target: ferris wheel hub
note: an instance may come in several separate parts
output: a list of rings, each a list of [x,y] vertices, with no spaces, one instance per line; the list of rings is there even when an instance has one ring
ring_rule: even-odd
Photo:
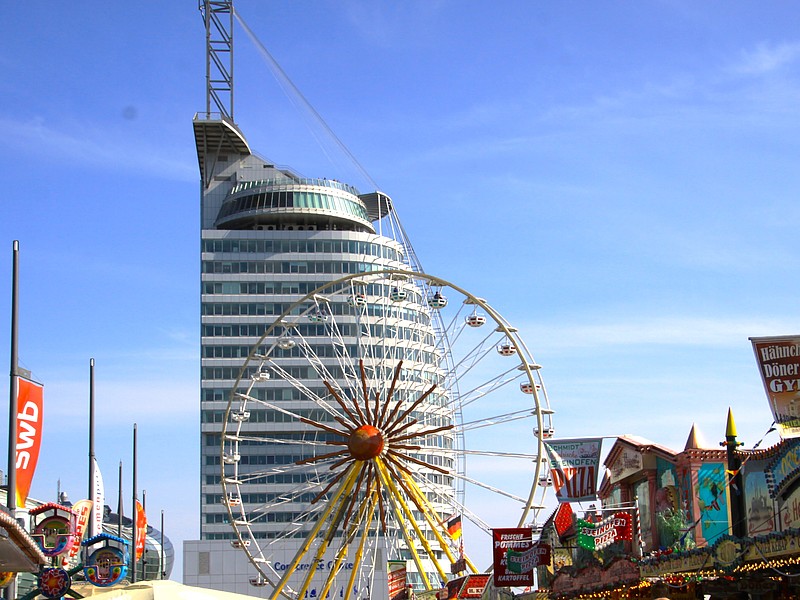
[[[357,460],[363,461],[372,459],[380,455],[384,448],[384,437],[380,430],[373,426],[364,424],[360,426],[351,433],[348,443],[348,447],[352,456]]]

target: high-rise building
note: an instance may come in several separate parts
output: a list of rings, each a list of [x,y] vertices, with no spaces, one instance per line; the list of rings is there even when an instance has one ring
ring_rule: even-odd
[[[329,597],[388,599],[389,570],[418,589],[434,590],[456,575],[479,572],[464,550],[461,522],[489,536],[497,514],[519,527],[544,506],[533,497],[552,483],[543,468],[543,440],[554,434],[539,369],[515,330],[486,301],[421,271],[389,197],[380,191],[362,192],[336,179],[308,178],[254,154],[233,118],[232,1],[203,1],[207,37],[207,103],[193,121],[201,184],[201,540],[184,543],[184,583],[238,592],[293,598]],[[484,508],[484,518],[464,504],[467,483],[478,491],[474,505]],[[501,482],[487,483],[466,472],[467,454],[481,478]],[[508,459],[524,463],[507,478]],[[485,442],[467,450],[465,430],[475,440]]]
[[[426,291],[411,281],[371,280],[368,284],[354,280],[331,292],[336,295],[294,319],[291,327],[268,328],[299,298],[343,276],[393,270],[413,270],[413,253],[394,214],[391,200],[378,190],[363,194],[350,185],[333,179],[308,179],[254,154],[232,117],[232,64],[209,79],[207,110],[196,115],[193,122],[201,179],[201,539],[198,547],[187,547],[185,582],[245,592],[254,570],[227,569],[227,581],[202,579],[211,573],[215,554],[228,553],[243,534],[231,527],[229,507],[249,515],[244,537],[256,543],[286,537],[287,524],[301,516],[322,485],[319,469],[301,469],[297,465],[321,452],[315,446],[330,441],[331,436],[290,416],[299,415],[330,423],[335,420],[319,408],[320,399],[328,395],[323,376],[330,376],[338,389],[349,389],[362,378],[389,383],[400,360],[405,364],[392,401],[397,405],[420,398],[431,383],[442,380],[441,353],[435,350],[435,320]],[[230,2],[205,3],[210,71],[231,57]],[[256,408],[229,414],[232,389],[243,393],[262,370],[253,359],[253,352],[268,353],[272,350],[269,374],[250,392]],[[278,572],[272,562],[287,561],[296,550],[297,540],[267,542],[273,549],[264,559],[268,568]],[[443,508],[442,498],[455,496],[453,478],[439,476],[432,504]],[[376,534],[378,565],[374,570],[385,581],[387,553],[399,556],[403,549],[388,550]],[[431,393],[417,409],[417,415],[444,405],[444,392]],[[306,352],[275,346],[277,337],[292,337],[312,349]],[[326,329],[327,313],[339,315],[336,341]],[[453,447],[453,434],[443,431],[435,435],[441,448]],[[235,462],[237,481],[223,474],[226,461]],[[452,469],[455,459],[437,453],[436,463]],[[239,435],[226,434],[236,418],[244,421]],[[359,375],[356,356],[367,357],[366,374]],[[343,365],[336,343],[343,347],[351,366]],[[394,335],[387,335],[386,317],[392,318]],[[439,425],[450,423],[448,414],[436,420]]]
[[[344,274],[406,268],[402,244],[376,233],[373,225],[376,194],[365,196],[346,184],[326,179],[304,179],[286,170],[279,169],[247,151],[243,140],[238,148],[233,143],[216,152],[208,151],[208,138],[222,128],[230,127],[227,121],[198,118],[195,122],[200,158],[211,172],[204,175],[202,244],[201,303],[201,409],[202,427],[201,538],[206,539],[233,539],[234,535],[221,494],[221,433],[230,394],[246,360],[264,332],[295,300]],[[240,450],[240,471],[258,470],[258,465],[290,464],[310,456],[308,448],[254,444]],[[275,410],[266,409],[250,415],[248,434],[290,438],[310,428],[299,421],[292,426]],[[274,377],[260,389],[261,400],[293,410],[312,410],[303,401],[296,384]],[[315,371],[306,369],[297,375],[320,396],[328,395]],[[302,370],[304,359],[289,355],[282,363]],[[312,341],[315,336],[307,330],[319,327],[310,319],[301,334]],[[268,482],[257,482],[244,487],[252,496]],[[342,335],[354,345],[358,335]],[[257,531],[264,533],[271,527],[265,522]],[[321,333],[319,344],[326,344],[329,338]],[[331,372],[337,358],[329,355]],[[298,511],[298,506],[288,506],[285,512]],[[332,305],[340,309],[346,300]],[[432,339],[429,321],[426,334]]]

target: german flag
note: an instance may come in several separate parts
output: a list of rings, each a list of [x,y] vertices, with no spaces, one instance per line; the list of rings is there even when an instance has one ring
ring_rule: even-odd
[[[461,537],[462,533],[462,520],[460,515],[456,515],[447,520],[447,529],[448,533],[452,539],[457,539]]]

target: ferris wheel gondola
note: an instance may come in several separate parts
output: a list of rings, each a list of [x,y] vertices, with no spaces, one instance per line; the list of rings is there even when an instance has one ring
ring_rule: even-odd
[[[400,302],[406,299],[408,294],[402,287],[396,287],[398,286],[392,288],[389,297],[394,302]]]
[[[466,317],[465,321],[468,326],[473,328],[483,326],[486,322],[486,318],[484,315],[474,312]]]

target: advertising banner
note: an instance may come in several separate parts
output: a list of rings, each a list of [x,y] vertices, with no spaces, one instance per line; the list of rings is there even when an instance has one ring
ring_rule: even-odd
[[[576,543],[581,547],[593,551],[602,549],[618,541],[632,541],[632,516],[628,513],[620,512],[603,519],[597,523],[591,523],[579,518],[577,525],[578,534]]]
[[[85,499],[77,502],[72,506],[72,510],[77,514],[75,534],[71,539],[69,549],[64,560],[64,564],[70,563],[77,557],[81,547],[81,542],[87,532],[92,506],[91,500]]]
[[[102,526],[104,514],[104,486],[102,476],[97,463],[96,459],[92,459],[92,476],[94,492],[94,500],[88,535],[90,538],[102,533]]]
[[[489,580],[490,575],[486,574],[473,574],[468,576],[466,581],[462,587],[458,597],[464,599],[467,598],[482,598],[484,591]]]
[[[507,556],[509,551],[522,553],[532,548],[532,528],[502,528],[492,529],[493,535],[493,579],[495,587],[509,587],[532,586],[534,582],[533,571],[522,573],[515,573],[508,568]]]
[[[43,386],[23,378],[17,377],[16,454],[16,505],[21,507],[25,506],[38,460],[42,435],[43,413]]]
[[[388,578],[389,600],[406,600],[407,596],[407,586],[406,565],[406,561],[388,561]]]
[[[800,336],[783,336],[779,337],[756,337],[750,338],[774,420],[781,436],[785,438],[800,437]]]
[[[765,469],[765,461],[748,460],[743,468],[744,472],[745,506],[747,521],[747,535],[750,537],[761,534],[767,534],[779,530],[780,522],[786,512],[791,514],[792,510],[782,511],[776,511],[773,500],[770,496]],[[800,516],[797,512],[794,517]]]
[[[462,557],[451,563],[451,567],[450,574],[457,574],[466,571],[467,569],[466,559]]]
[[[701,511],[700,517],[702,534],[709,546],[728,533],[730,529],[730,518],[728,498],[728,489],[724,463],[716,463],[706,462],[698,468],[697,502]],[[640,511],[643,509],[640,503]]]
[[[529,572],[540,566],[545,566],[551,564],[551,546],[542,542],[534,544],[529,550],[523,552],[519,552],[512,550],[508,550],[507,555],[507,567],[509,571],[516,573],[524,573]]]
[[[473,574],[448,581],[437,597],[441,600],[451,600],[471,598],[476,599],[482,598],[485,589],[490,577],[488,574]]]
[[[567,501],[559,505],[554,517],[553,522],[557,535],[562,539],[574,531],[575,516],[571,506]]]
[[[147,518],[143,507],[137,499],[136,504],[136,510],[135,525],[137,529],[136,534],[137,535],[135,552],[137,562],[141,559],[144,552],[147,532]]]
[[[454,579],[448,581],[445,586],[446,593],[445,600],[455,600],[459,597],[459,593],[464,584],[466,580],[466,577],[462,577]]]
[[[599,468],[602,438],[587,438],[571,440],[549,440],[544,442],[549,461],[550,470],[558,502],[596,500],[597,484],[597,477]]]

